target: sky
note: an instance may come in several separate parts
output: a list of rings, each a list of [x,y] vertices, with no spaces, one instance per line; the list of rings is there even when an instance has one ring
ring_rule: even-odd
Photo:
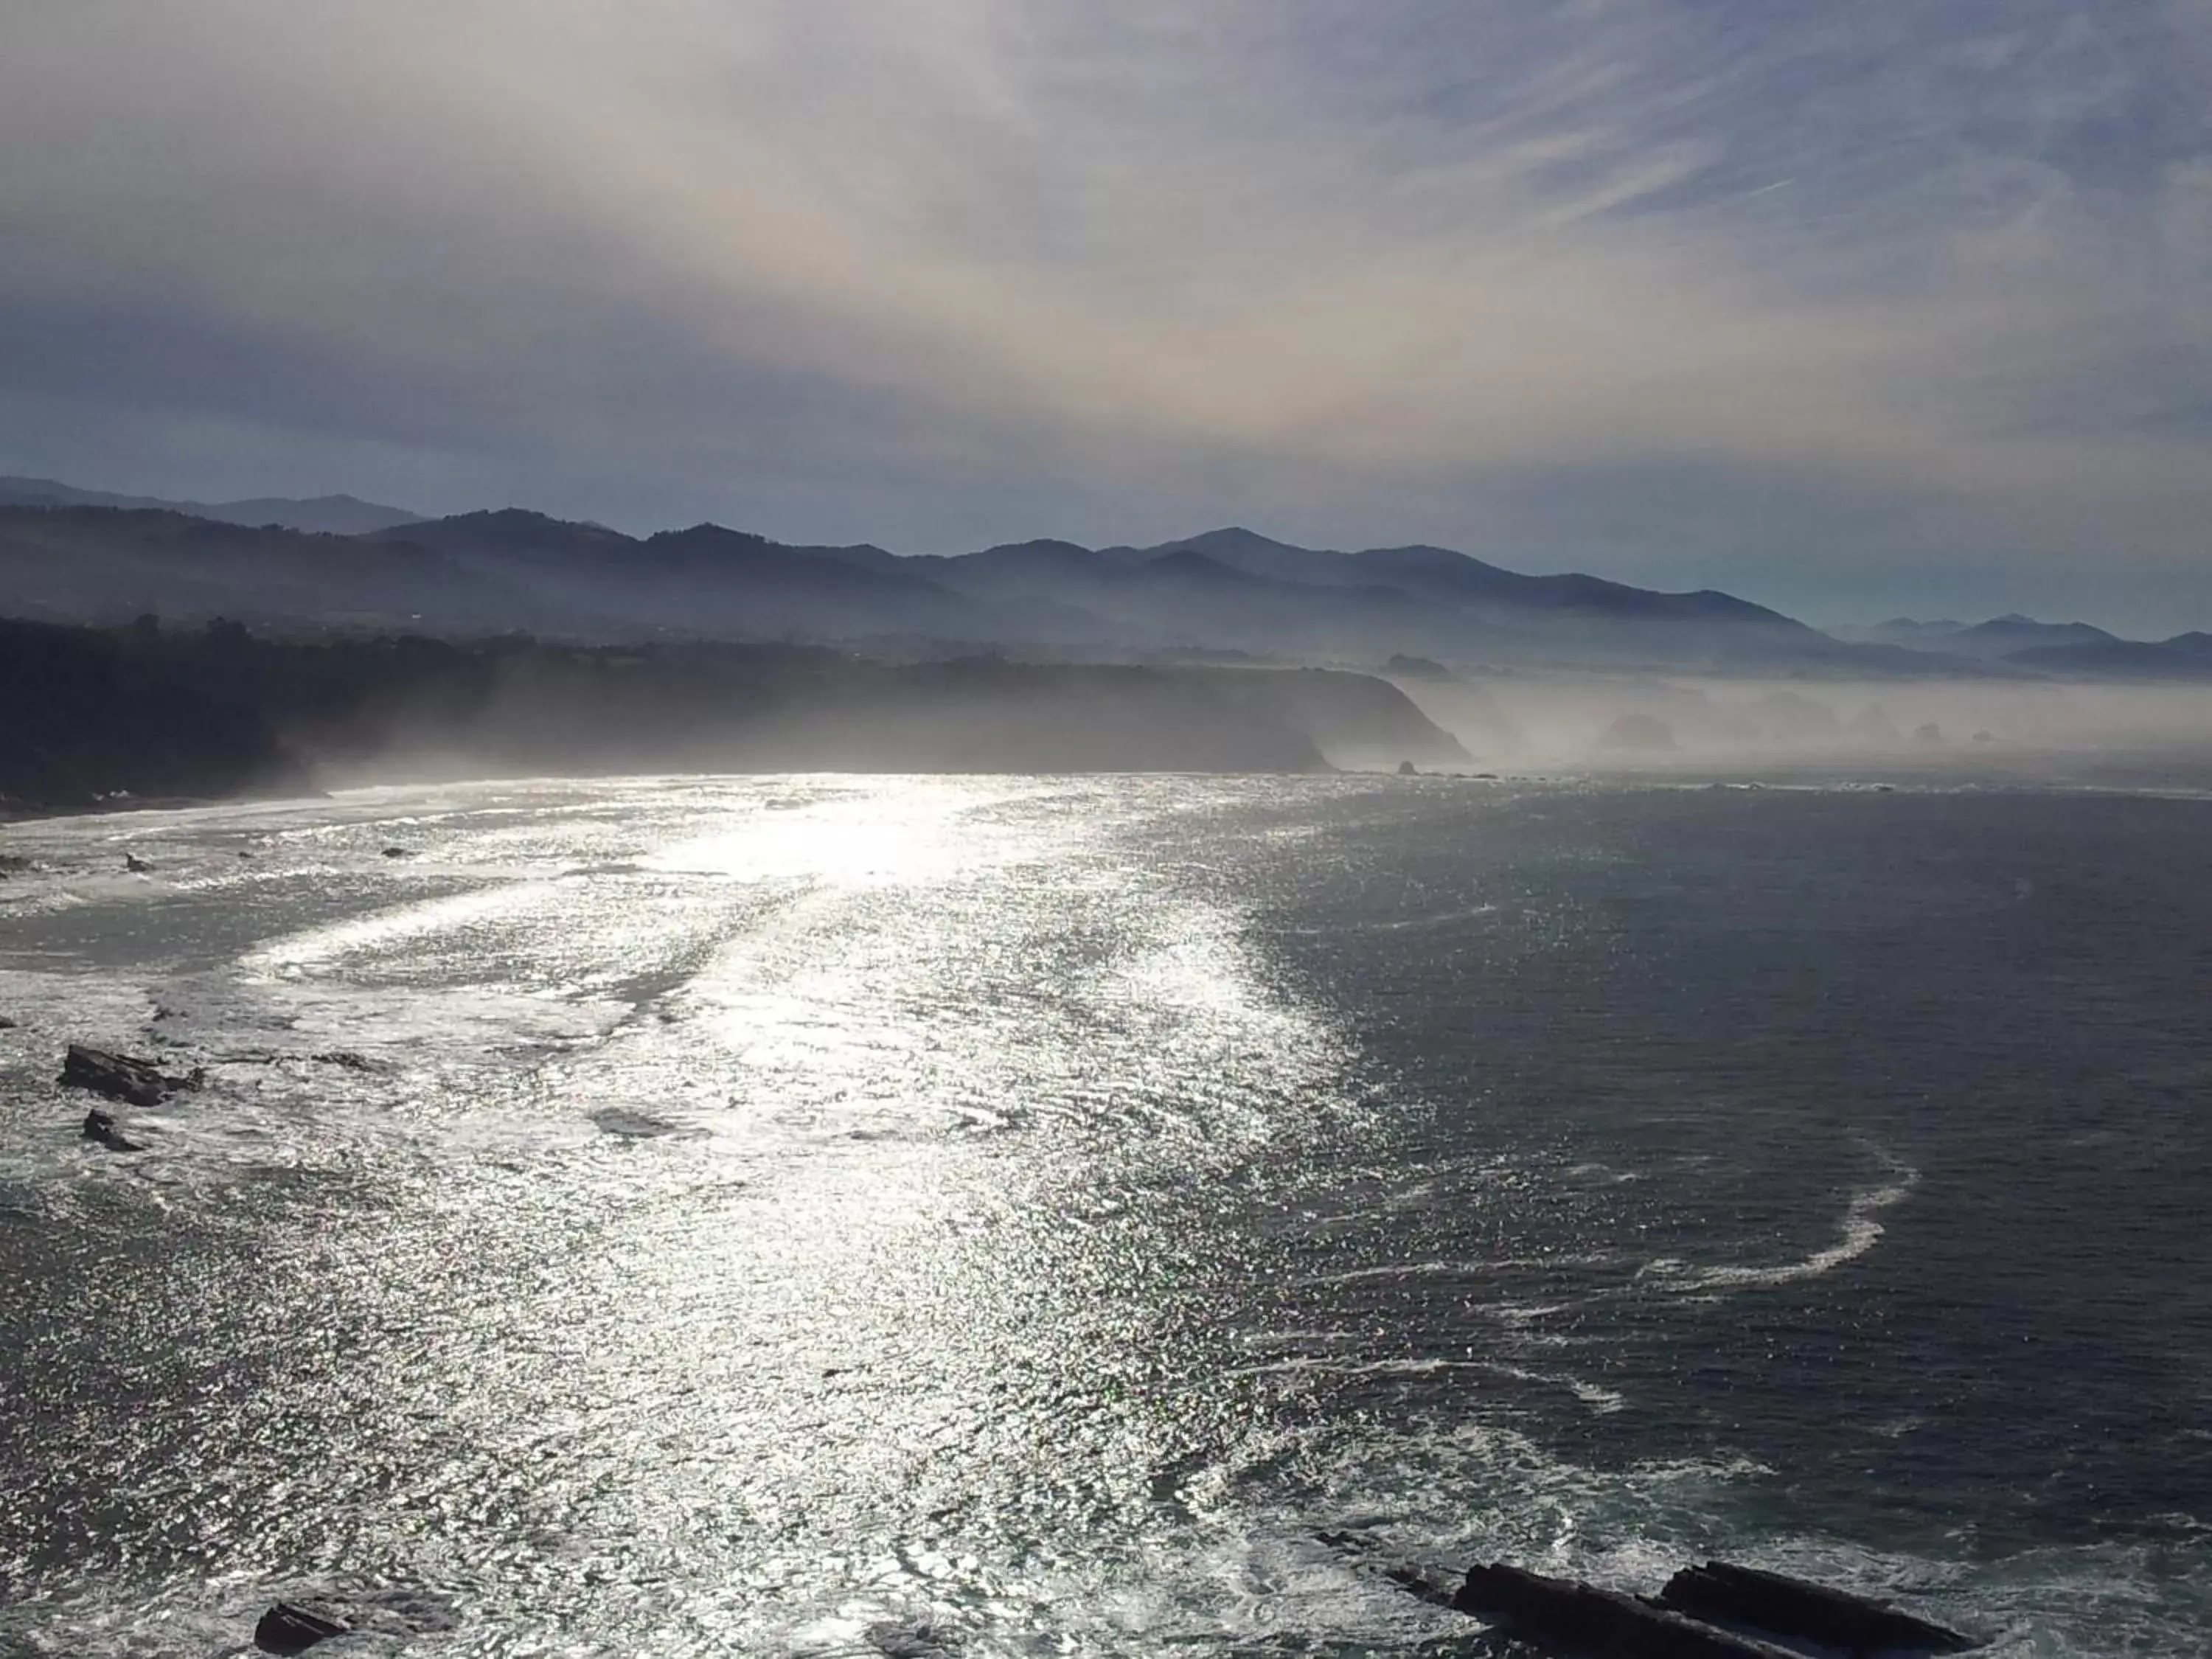
[[[1231,523],[1312,546],[1442,543],[1526,570],[1583,568],[1658,587],[1719,586],[1819,621],[2029,611],[2160,635],[2212,620],[2212,0],[0,0],[0,471],[192,499],[343,491],[436,513],[518,502],[637,531],[711,520],[787,539],[948,553],[1032,536],[1146,544]]]

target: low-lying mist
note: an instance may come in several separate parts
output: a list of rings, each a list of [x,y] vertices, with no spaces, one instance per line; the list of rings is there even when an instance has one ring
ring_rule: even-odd
[[[2128,685],[1985,680],[1834,682],[1560,672],[1400,678],[1397,682],[1428,717],[1456,737],[1484,768],[1706,773],[1970,770],[2003,773],[2124,758],[2212,761],[2212,685]]]
[[[173,629],[151,622],[110,630],[0,620],[0,700],[16,717],[0,727],[0,817],[137,801],[299,793],[354,783],[495,776],[731,772],[1319,772],[1338,767],[1462,766],[1468,754],[1384,678],[1327,669],[1022,662],[989,656],[899,662],[865,659],[821,647],[723,645],[581,647],[512,637],[463,643],[416,637],[264,639],[235,624]]]

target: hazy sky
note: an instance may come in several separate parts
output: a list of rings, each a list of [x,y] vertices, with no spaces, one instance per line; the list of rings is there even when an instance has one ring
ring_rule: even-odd
[[[1441,542],[1533,570],[1580,567],[1662,586],[1719,585],[1817,618],[2024,608],[2156,631],[2212,624],[2212,0],[1590,0],[1589,3],[1079,0],[0,0],[0,469],[148,493],[210,496],[343,490],[439,512],[516,501],[640,529],[710,518],[781,537],[945,552],[1030,535],[1147,542],[1233,521],[1313,545]]]

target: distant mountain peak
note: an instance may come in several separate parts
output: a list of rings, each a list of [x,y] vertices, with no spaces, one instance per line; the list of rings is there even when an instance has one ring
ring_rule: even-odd
[[[737,530],[713,521],[702,521],[684,528],[656,532],[647,538],[648,543],[667,544],[682,542],[705,543],[728,541],[757,546],[778,545],[767,538],[754,532]]]
[[[631,538],[603,526],[556,518],[533,509],[511,507],[482,509],[410,523],[378,532],[380,539],[414,541],[441,545],[468,542],[498,547],[514,548],[556,544],[629,544]]]
[[[1229,526],[1201,532],[1166,545],[1176,548],[1208,551],[1218,547],[1244,546],[1309,551],[1321,550],[1304,548],[1269,537],[1242,526]]]
[[[306,532],[360,535],[420,520],[423,515],[407,509],[371,502],[342,493],[301,498],[275,496],[248,498],[214,503],[133,495],[87,489],[46,478],[0,477],[0,505],[52,507],[94,507],[173,512],[216,522],[257,527],[272,524]]]
[[[984,556],[1028,554],[1065,556],[1091,556],[1095,550],[1066,539],[1049,538],[1036,538],[1019,542],[998,544],[981,550]]]
[[[506,507],[477,509],[442,517],[435,522],[453,524],[496,524],[533,526],[562,525],[565,522],[538,510],[510,506]]]

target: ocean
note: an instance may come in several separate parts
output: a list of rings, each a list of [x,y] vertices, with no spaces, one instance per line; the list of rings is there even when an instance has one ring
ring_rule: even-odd
[[[2021,1655],[2192,1655],[2212,1644],[2212,799],[2172,789],[1705,787],[1666,780],[793,777],[492,783],[20,824],[1,832],[0,1048],[0,1653],[153,1657],[235,1652],[278,1595],[343,1603],[362,1632],[320,1651],[358,1655],[1497,1654],[1512,1650],[1379,1571],[1497,1559],[1632,1589],[1715,1553],[1900,1599]],[[204,1068],[203,1086],[118,1119],[146,1151],[118,1154],[79,1138],[88,1097],[54,1085],[73,1039]]]

